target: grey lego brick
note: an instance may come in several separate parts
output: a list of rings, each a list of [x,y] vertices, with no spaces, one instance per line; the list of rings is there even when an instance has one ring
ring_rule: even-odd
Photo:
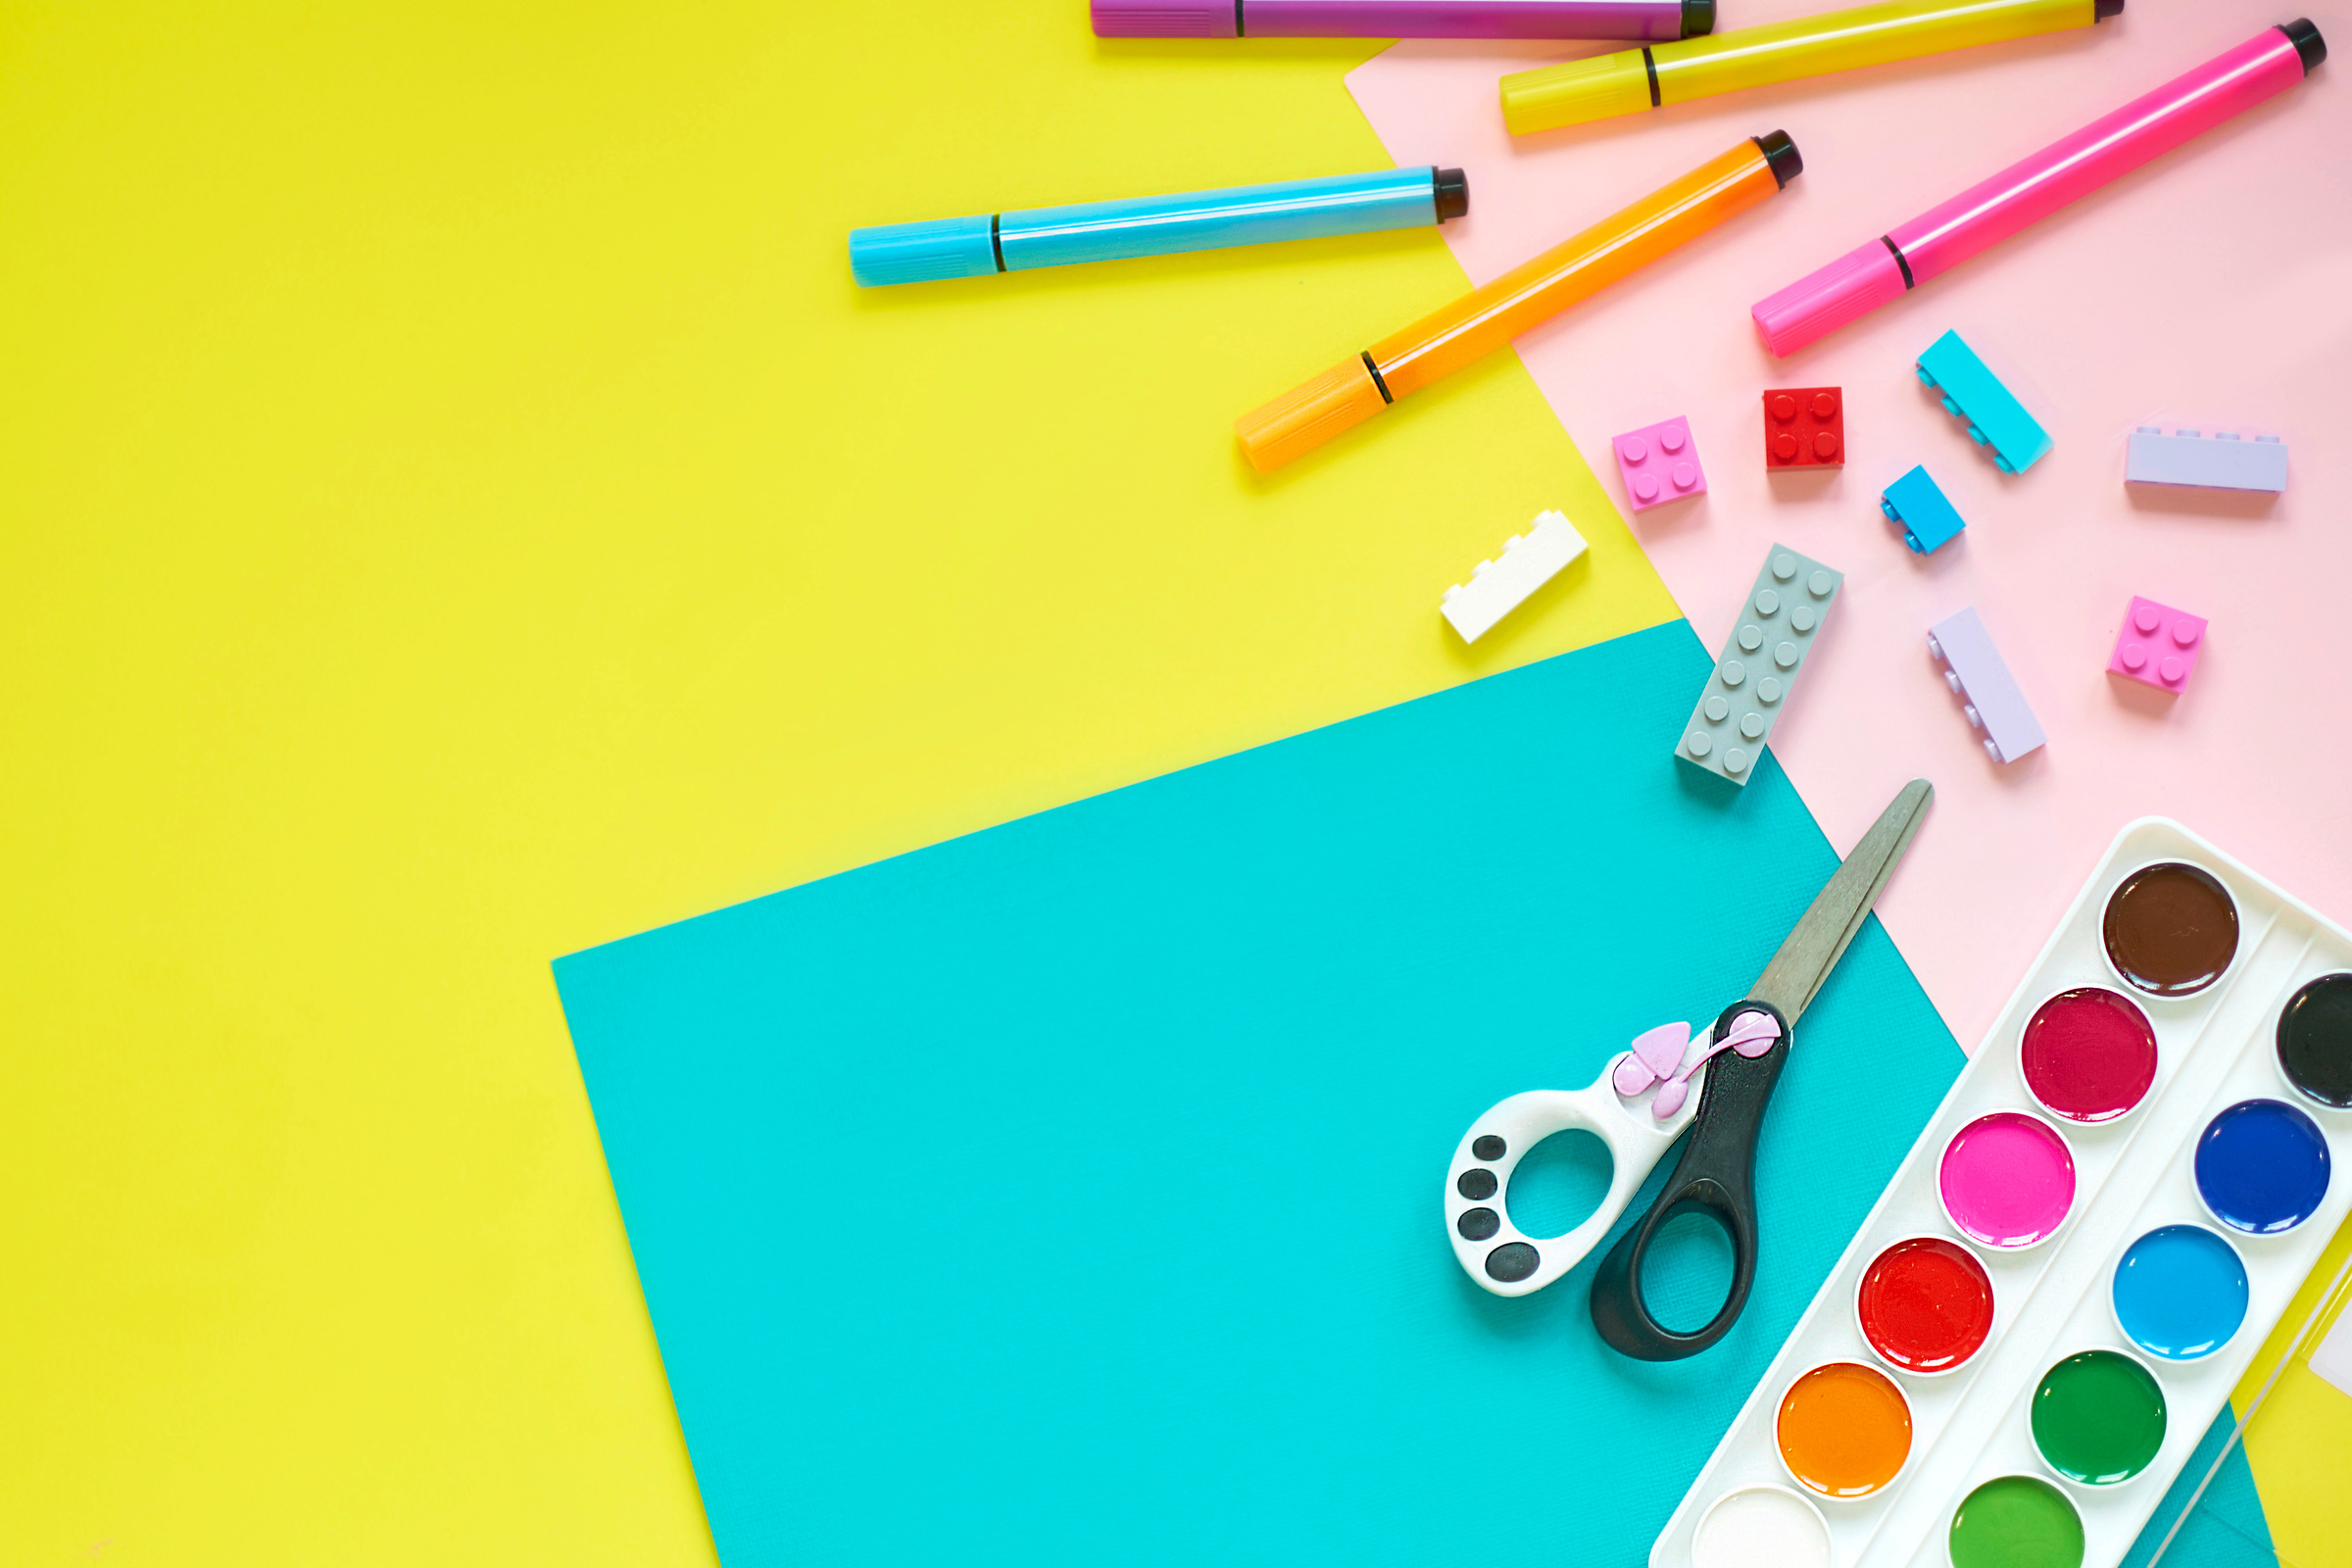
[[[1843,574],[1778,544],[1771,549],[1676,750],[1681,760],[1743,786],[1754,772],[1764,747],[1822,624],[1841,586]]]

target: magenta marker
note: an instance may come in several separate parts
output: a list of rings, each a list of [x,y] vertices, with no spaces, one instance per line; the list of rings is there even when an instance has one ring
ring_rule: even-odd
[[[1785,356],[1867,314],[2160,155],[2297,83],[2326,58],[2326,42],[2308,19],[2273,27],[2047,147],[1753,306],[1750,312],[1773,355]]]
[[[1243,37],[1533,38],[1671,41],[1711,31],[1716,0],[1090,0],[1094,31],[1101,37]]]

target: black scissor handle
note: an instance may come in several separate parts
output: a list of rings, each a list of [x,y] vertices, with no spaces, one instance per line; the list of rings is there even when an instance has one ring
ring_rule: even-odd
[[[1751,1059],[1727,1051],[1710,1061],[1689,1143],[1664,1188],[1640,1223],[1623,1235],[1598,1265],[1591,1290],[1590,1306],[1593,1323],[1605,1342],[1627,1356],[1655,1361],[1682,1359],[1709,1348],[1729,1332],[1743,1308],[1753,1283],[1757,1250],[1757,1225],[1753,1192],[1753,1169],[1757,1142],[1770,1098],[1787,1060],[1791,1035],[1787,1019],[1771,1004],[1749,999],[1727,1008],[1714,1025],[1714,1037],[1720,1039],[1742,1013],[1764,1013],[1782,1026],[1780,1035],[1767,1053]],[[1662,1226],[1686,1213],[1704,1213],[1723,1230],[1733,1249],[1734,1274],[1729,1296],[1713,1320],[1693,1333],[1679,1333],[1658,1324],[1648,1311],[1639,1285],[1651,1244]]]

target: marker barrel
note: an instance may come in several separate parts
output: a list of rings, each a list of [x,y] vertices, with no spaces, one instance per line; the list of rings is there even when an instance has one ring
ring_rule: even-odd
[[[1462,171],[1420,166],[1396,170],[857,229],[849,240],[853,273],[860,285],[876,286],[1092,262],[1427,225],[1467,213],[1467,190]]]
[[[1500,82],[1502,109],[1510,132],[1521,134],[1642,111],[1706,96],[2087,24],[2122,11],[2124,0],[1890,0],[1878,4],[1587,59],[1506,75]]]
[[[1237,435],[1252,467],[1268,472],[1436,380],[1498,348],[1515,336],[1773,194],[1802,169],[1801,158],[1786,133],[1775,131],[1736,147],[1236,421]]]
[[[2307,20],[2267,30],[2070,134],[1751,307],[1751,314],[1773,355],[1785,356],[1880,307],[2164,153],[2301,81],[2325,56],[2325,41]]]
[[[1102,37],[1340,37],[1627,39],[1663,42],[1706,33],[1713,25],[1716,0],[1091,0],[1093,30]]]

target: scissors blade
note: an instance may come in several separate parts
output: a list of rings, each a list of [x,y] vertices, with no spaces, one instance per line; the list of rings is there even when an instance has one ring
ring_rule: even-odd
[[[1916,779],[1905,786],[1838,867],[1768,964],[1749,995],[1780,1009],[1791,1027],[1816,995],[1861,926],[1922,822],[1935,793],[1926,779]]]

